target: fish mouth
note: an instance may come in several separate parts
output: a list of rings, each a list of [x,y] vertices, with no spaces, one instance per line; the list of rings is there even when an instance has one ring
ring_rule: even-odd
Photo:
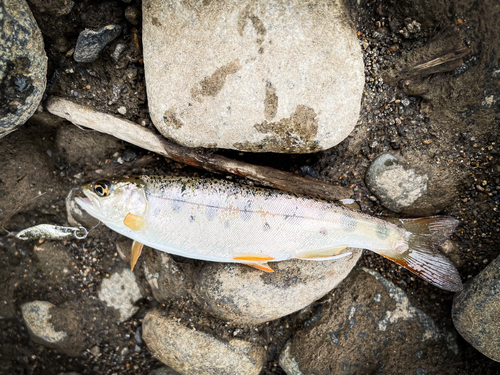
[[[94,209],[96,208],[94,204],[90,198],[88,197],[75,197],[74,199],[78,206],[91,215],[94,216],[98,215],[97,211]]]

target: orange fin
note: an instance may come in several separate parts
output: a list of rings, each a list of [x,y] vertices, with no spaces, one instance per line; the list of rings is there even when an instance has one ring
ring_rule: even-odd
[[[144,228],[146,224],[146,223],[145,219],[141,216],[132,214],[133,213],[128,213],[124,219],[123,222],[126,226],[133,230],[140,230]]]
[[[246,265],[254,268],[260,270],[267,272],[273,273],[274,271],[267,263],[263,262],[261,263],[242,263]]]
[[[350,245],[341,245],[341,246],[334,248],[322,249],[304,252],[300,253],[295,256],[296,259],[313,260],[327,260],[334,259],[339,256],[340,252],[347,248]],[[340,257],[346,256],[343,253]]]
[[[240,254],[233,257],[233,260],[243,261],[254,262],[264,262],[276,259],[267,255],[259,254]]]
[[[134,240],[132,245],[131,250],[130,260],[131,270],[133,270],[142,252],[143,246],[145,246],[141,243]]]

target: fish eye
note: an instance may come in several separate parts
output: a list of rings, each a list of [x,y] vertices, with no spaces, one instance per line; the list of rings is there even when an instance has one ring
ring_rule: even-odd
[[[110,181],[106,180],[99,180],[92,184],[91,188],[93,192],[99,196],[100,197],[104,197],[109,196],[110,192],[111,192],[112,184]]]

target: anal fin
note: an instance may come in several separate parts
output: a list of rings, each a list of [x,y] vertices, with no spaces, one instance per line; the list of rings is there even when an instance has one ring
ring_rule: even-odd
[[[343,258],[348,256],[352,254],[351,252],[347,252],[345,253],[344,253],[327,257],[320,257],[310,258],[306,258],[300,257],[302,258],[295,258],[301,260],[322,261],[335,260]]]
[[[343,257],[351,253],[339,254],[350,245],[342,245],[334,248],[330,248],[324,249],[326,248],[315,250],[302,252],[297,254],[294,258],[298,259],[309,260],[327,260],[336,259],[340,257]]]
[[[233,260],[239,261],[258,262],[265,262],[276,259],[268,255],[262,254],[238,254],[233,257]]]
[[[134,240],[131,249],[130,260],[131,270],[133,270],[142,252],[143,246],[145,246],[141,243]]]

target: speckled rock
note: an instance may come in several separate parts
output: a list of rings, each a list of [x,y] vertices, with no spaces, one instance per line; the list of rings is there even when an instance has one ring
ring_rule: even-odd
[[[194,299],[200,306],[211,314],[223,320],[229,320],[238,324],[257,324],[276,319],[294,312],[308,305],[322,297],[341,282],[349,273],[361,255],[362,250],[356,249],[350,249],[352,255],[337,260],[327,261],[306,261],[294,260],[270,263],[275,273],[267,273],[253,269],[245,265],[208,263],[197,273],[195,285]]]
[[[179,323],[178,319],[165,317],[157,310],[153,310],[146,315],[143,322],[143,337],[152,353],[155,357],[170,367],[182,374],[199,375],[225,375],[259,375],[262,369],[266,358],[264,348],[239,339],[221,340],[207,333],[194,330]]]
[[[500,340],[499,320],[500,312],[500,256],[493,260],[481,273],[471,280],[464,284],[464,288],[461,292],[456,294],[453,302],[452,315],[454,324],[459,333],[473,346],[479,351],[488,357],[500,363],[500,348],[498,344]]]
[[[142,295],[133,272],[128,269],[124,269],[120,272],[115,272],[108,278],[103,280],[98,295],[99,299],[109,307],[118,310],[120,316],[119,321],[122,322],[128,319],[137,312],[138,307],[134,306],[135,302],[142,298]]]
[[[356,32],[348,22],[348,13],[339,2],[320,0],[312,2],[276,0],[260,0],[249,3],[234,0],[222,2],[212,1],[208,2],[149,0],[143,2],[143,28],[144,62],[149,106],[152,121],[163,135],[189,147],[215,147],[257,152],[279,152],[296,153],[313,152],[332,147],[347,137],[356,124],[364,82],[363,62]]]
[[[0,2],[0,138],[15,130],[17,126],[25,123],[33,114],[41,101],[46,86],[47,59],[44,49],[43,39],[39,28],[25,0]]]
[[[22,307],[22,315],[32,339],[36,342],[54,349],[66,354],[74,356],[80,355],[85,348],[84,337],[81,335],[82,327],[80,320],[73,311],[69,309],[59,308],[49,302],[43,301],[35,301],[26,303]]]
[[[367,170],[365,180],[367,187],[380,201],[383,206],[395,212],[400,212],[412,216],[429,216],[437,214],[450,204],[456,196],[454,181],[449,174],[438,165],[425,158],[413,157],[408,157],[406,162],[391,154],[383,154],[373,161]]]
[[[30,1],[39,11],[49,13],[55,16],[61,16],[70,13],[73,8],[74,4],[73,0],[32,0]]]
[[[455,374],[458,349],[455,339],[441,333],[431,318],[411,304],[405,292],[374,271],[365,268],[355,271],[338,287],[329,304],[320,305],[315,313],[292,338],[291,347],[285,347],[279,360],[289,375],[312,374],[320,375],[341,374],[400,374],[425,374],[430,373]]]
[[[152,249],[145,249],[143,257],[144,261],[144,274],[152,290],[153,295],[158,302],[164,303],[173,298],[180,298],[188,295],[188,289],[191,289],[192,279],[191,275],[193,270],[189,268],[186,273],[179,264],[174,261],[170,255],[164,252]]]
[[[96,60],[99,54],[106,46],[109,43],[121,34],[122,28],[120,25],[108,25],[97,31],[89,30],[87,29],[81,32],[78,38],[73,57],[76,62],[92,62]]]
[[[150,374],[147,375],[181,375],[176,371],[167,366],[165,366],[154,370],[148,373]]]

